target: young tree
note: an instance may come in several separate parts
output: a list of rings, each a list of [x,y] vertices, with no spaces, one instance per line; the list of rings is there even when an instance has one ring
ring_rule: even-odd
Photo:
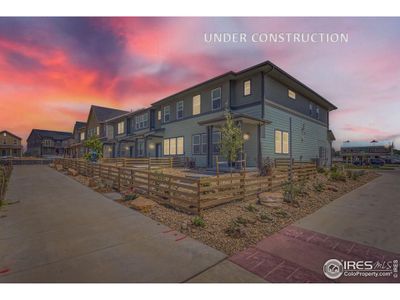
[[[103,156],[102,149],[102,144],[100,140],[97,136],[93,136],[86,140],[84,144],[89,150],[90,151],[84,155],[85,159],[90,161],[95,162],[100,158]]]
[[[243,136],[240,128],[236,126],[229,111],[225,111],[225,116],[226,120],[224,125],[221,129],[221,135],[222,135],[220,147],[220,152],[223,157],[228,160],[228,161],[232,169],[232,162],[236,160],[238,154],[242,149],[244,142]]]

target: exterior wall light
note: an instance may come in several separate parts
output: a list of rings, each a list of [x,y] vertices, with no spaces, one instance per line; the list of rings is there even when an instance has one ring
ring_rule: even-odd
[[[152,150],[156,149],[155,148],[155,147],[154,143],[150,143],[149,145],[149,149]]]
[[[243,139],[246,141],[248,141],[250,138],[250,134],[248,133],[244,133],[243,135]]]

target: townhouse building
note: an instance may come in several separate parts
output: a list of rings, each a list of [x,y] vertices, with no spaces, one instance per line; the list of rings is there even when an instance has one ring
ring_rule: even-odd
[[[73,135],[69,132],[54,131],[48,130],[37,129],[33,129],[27,139],[27,154],[33,156],[63,156],[65,149],[65,140],[69,139]]]
[[[215,156],[220,154],[219,147],[222,138],[220,130],[225,121],[224,111],[230,111],[237,126],[241,128],[245,142],[241,156],[246,158],[247,166],[255,167],[261,165],[264,159],[290,158],[301,161],[316,161],[321,165],[330,165],[332,143],[334,136],[329,127],[329,113],[337,107],[310,88],[269,61],[267,61],[238,72],[230,71],[155,102],[150,107],[133,112],[127,112],[104,120],[105,135],[104,140],[105,157],[184,156],[189,157],[198,167],[215,167]]]
[[[22,155],[22,151],[21,138],[14,134],[6,130],[2,130],[4,131],[0,131],[0,157],[19,157]]]

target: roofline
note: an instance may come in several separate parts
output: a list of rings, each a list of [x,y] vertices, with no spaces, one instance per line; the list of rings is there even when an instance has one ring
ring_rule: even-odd
[[[303,83],[279,67],[270,61],[268,60],[263,62],[262,62],[253,66],[246,68],[237,72],[231,71],[222,74],[192,86],[183,90],[161,99],[151,104],[152,106],[157,105],[172,98],[182,94],[189,91],[189,90],[194,89],[202,85],[207,84],[219,79],[229,76],[235,77],[262,67],[269,66],[273,69],[277,70],[279,72],[288,78],[301,86],[306,89],[317,97],[321,99],[325,103],[329,110],[334,110],[338,108],[330,102],[325,98]]]
[[[2,130],[1,132],[0,130],[0,134],[6,132],[11,135],[21,140],[22,140],[22,138],[14,134],[7,130]]]
[[[151,109],[151,106],[149,107],[138,109],[134,111],[129,112],[125,114],[120,115],[106,120],[102,122],[98,122],[100,123],[104,123],[116,120],[120,118],[123,118],[128,116],[137,114],[138,113],[143,112],[149,109]]]

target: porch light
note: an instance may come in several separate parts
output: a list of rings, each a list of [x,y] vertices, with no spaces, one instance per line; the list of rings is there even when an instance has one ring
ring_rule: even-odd
[[[250,134],[248,133],[244,133],[243,135],[243,139],[246,141],[248,141],[250,138]]]
[[[110,148],[108,148],[108,152],[112,152],[112,149]]]
[[[151,150],[155,149],[155,147],[154,143],[150,143],[149,146],[150,151]]]
[[[129,150],[129,146],[125,146],[125,150]]]

